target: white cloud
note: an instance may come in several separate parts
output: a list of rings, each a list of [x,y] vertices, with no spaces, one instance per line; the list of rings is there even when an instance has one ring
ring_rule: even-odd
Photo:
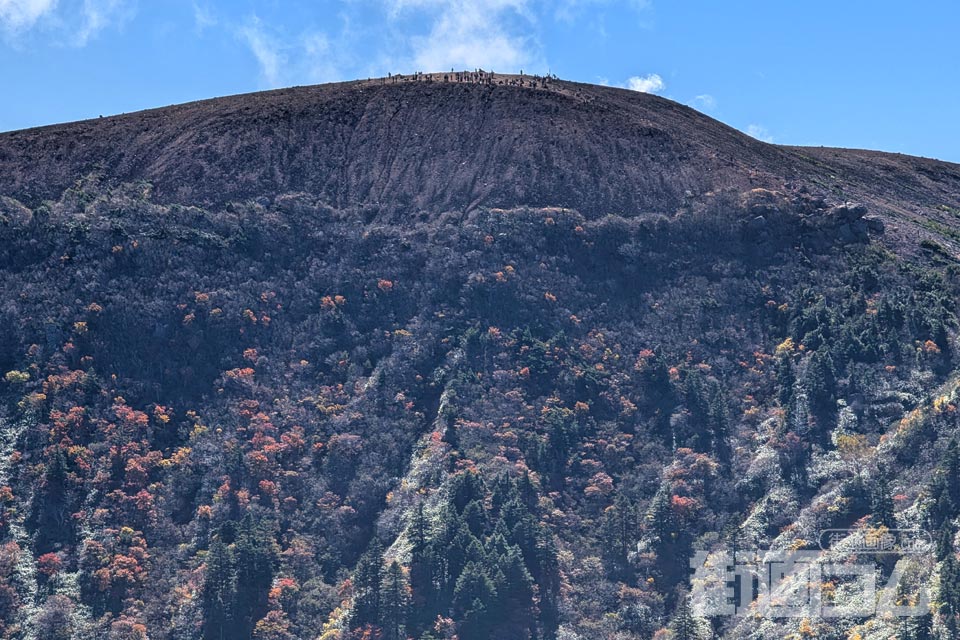
[[[667,86],[659,74],[650,74],[645,76],[634,76],[629,78],[626,84],[627,89],[644,93],[658,93],[664,90]]]
[[[322,30],[298,34],[266,20],[252,18],[230,28],[256,58],[264,84],[269,86],[340,80],[346,77],[372,77],[392,73],[430,72],[479,68],[495,71],[541,73],[549,70],[538,36],[545,21],[554,19],[555,5],[541,0],[369,0],[365,3],[350,0],[337,15],[340,26],[327,22]],[[361,11],[369,12],[369,1],[380,6],[382,23],[372,27],[367,13],[362,20],[354,20]],[[195,23],[204,24],[208,13],[201,10],[209,0],[192,0],[195,4]],[[577,2],[613,2],[609,0],[573,0]]]
[[[696,96],[691,100],[690,105],[696,109],[703,112],[709,112],[713,110],[717,107],[717,101],[711,94],[702,94]]]
[[[98,33],[109,25],[122,22],[129,16],[124,0],[83,0],[82,19],[74,37],[74,45],[83,46]]]
[[[85,45],[101,31],[109,26],[121,24],[132,15],[132,9],[127,0],[0,0],[0,29],[10,36],[22,37],[31,30],[43,30],[55,36],[51,41],[81,47]]]
[[[247,24],[238,30],[239,37],[247,44],[257,61],[264,81],[271,87],[281,86],[281,69],[286,63],[285,57],[276,41],[265,31],[258,17],[252,17]]]
[[[761,141],[769,143],[774,142],[774,138],[764,126],[756,124],[751,124],[746,128],[746,133],[750,136]]]
[[[319,32],[312,32],[303,36],[301,40],[302,55],[304,68],[303,73],[308,81],[314,83],[320,83],[333,81],[341,79],[336,59],[334,48],[326,34]]]
[[[557,20],[570,24],[574,23],[579,17],[585,13],[595,13],[600,7],[613,4],[612,0],[560,0],[557,4],[554,15]],[[626,4],[638,13],[650,8],[651,4],[651,0],[629,0]]]
[[[56,8],[57,0],[0,0],[0,25],[6,32],[16,32],[31,28],[44,16],[48,14]]]
[[[461,69],[483,68],[489,70],[516,71],[525,65],[538,64],[540,56],[538,44],[530,35],[537,21],[529,0],[387,0],[389,18],[396,20],[412,10],[428,14],[430,30],[427,35],[410,36],[408,40],[410,47],[410,62],[416,70],[428,72],[452,68]]]
[[[194,21],[195,26],[198,32],[202,32],[206,29],[217,25],[217,20],[212,11],[209,7],[201,5],[195,2],[193,5]]]
[[[336,48],[325,33],[318,31],[309,31],[297,36],[268,28],[258,17],[254,16],[235,32],[238,37],[250,50],[257,62],[263,83],[270,88],[297,84],[329,82],[342,79],[337,62]]]

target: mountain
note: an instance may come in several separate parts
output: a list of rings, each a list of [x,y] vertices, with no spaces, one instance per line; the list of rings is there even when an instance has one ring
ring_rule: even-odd
[[[0,135],[0,638],[385,638],[564,638],[955,637],[960,609],[955,537],[960,509],[956,335],[960,238],[960,165],[871,151],[776,146],[755,140],[692,109],[652,95],[544,78],[463,72],[378,79],[236,96]],[[838,619],[819,607],[791,617],[774,610],[747,616],[707,609],[710,581],[689,571],[691,560],[719,566],[730,548],[808,551],[822,563],[869,563],[903,602],[921,602],[927,586],[933,605],[910,617],[885,615],[847,576],[821,575],[820,596],[862,606]],[[856,541],[902,530],[936,543],[919,553],[852,554]],[[837,548],[819,548],[829,530]]]
[[[591,219],[604,214],[671,213],[690,197],[721,189],[760,187],[779,190],[793,182],[815,184],[898,210],[906,201],[928,206],[956,196],[960,175],[957,165],[888,154],[825,149],[784,148],[762,143],[689,108],[650,94],[546,79],[524,80],[514,76],[495,76],[484,82],[445,82],[437,75],[435,80],[386,79],[296,88],[205,101],[113,117],[0,135],[0,191],[33,200],[56,197],[80,176],[99,171],[116,181],[149,180],[162,203],[211,205],[305,191],[337,209],[360,208],[401,215],[468,210],[478,207],[555,206],[575,209]]]

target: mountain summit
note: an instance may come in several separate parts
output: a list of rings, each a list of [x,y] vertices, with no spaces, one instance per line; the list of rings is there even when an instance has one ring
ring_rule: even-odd
[[[463,211],[478,207],[553,206],[575,209],[587,216],[671,213],[688,200],[719,190],[761,188],[783,191],[807,186],[856,199],[869,198],[882,208],[901,209],[905,200],[924,206],[960,194],[960,166],[888,154],[842,150],[791,148],[762,143],[692,109],[654,95],[545,78],[466,73],[407,76],[281,90],[216,99],[135,113],[0,135],[0,192],[33,200],[55,196],[81,176],[98,171],[114,181],[149,180],[161,202],[215,205],[252,198],[304,192],[337,209],[355,208],[400,217],[424,212]]]

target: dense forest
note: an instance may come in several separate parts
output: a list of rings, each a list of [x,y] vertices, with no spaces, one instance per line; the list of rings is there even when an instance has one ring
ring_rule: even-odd
[[[12,639],[395,640],[713,638],[953,638],[960,634],[960,447],[957,321],[960,268],[953,247],[957,200],[943,204],[934,227],[880,204],[851,204],[810,182],[778,189],[730,187],[672,200],[660,209],[582,213],[578,207],[483,204],[399,216],[394,202],[387,218],[304,191],[192,204],[159,196],[147,180],[118,180],[103,166],[85,173],[55,196],[11,191],[0,202],[0,635]],[[817,550],[820,531],[928,530],[937,544],[930,556],[877,560],[877,572],[902,571],[901,599],[916,597],[918,576],[933,588],[930,613],[913,617],[849,616],[838,619],[703,616],[694,605],[691,558],[730,546]]]

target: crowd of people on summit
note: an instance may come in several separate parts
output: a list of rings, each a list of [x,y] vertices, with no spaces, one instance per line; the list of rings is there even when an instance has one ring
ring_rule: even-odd
[[[556,75],[550,74],[544,76],[538,75],[525,75],[521,69],[519,75],[498,75],[491,71],[487,71],[478,68],[472,71],[454,71],[439,73],[430,73],[416,72],[412,74],[390,74],[385,78],[380,79],[380,84],[408,82],[439,82],[462,83],[494,85],[519,86],[534,88],[548,88],[550,81],[559,79]]]

